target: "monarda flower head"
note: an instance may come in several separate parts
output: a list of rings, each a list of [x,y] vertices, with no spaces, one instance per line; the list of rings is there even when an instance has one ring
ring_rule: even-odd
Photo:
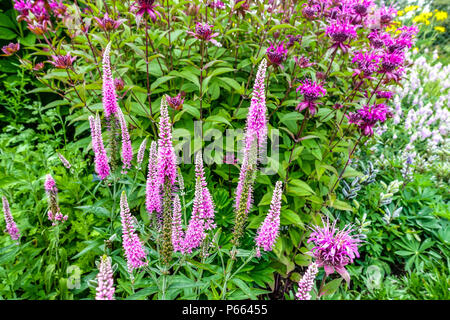
[[[190,31],[189,30],[188,34],[192,35],[197,39],[207,42],[210,42],[219,47],[223,46],[213,38],[217,37],[220,33],[213,33],[212,31],[213,25],[210,25],[206,23],[203,23],[197,22],[195,29],[195,33]]]
[[[132,274],[133,270],[140,268],[147,265],[146,254],[143,246],[138,236],[135,231],[134,218],[130,213],[129,209],[126,195],[123,190],[120,201],[120,213],[122,225],[122,242],[125,253],[129,273]]]
[[[380,67],[378,72],[381,73],[390,73],[394,71],[394,70],[402,65],[403,65],[404,59],[404,53],[402,52],[396,51],[392,53],[386,52],[384,52],[381,56],[381,67]]]
[[[305,79],[296,90],[298,92],[300,91],[304,98],[305,99],[296,106],[296,110],[300,112],[307,107],[311,115],[315,115],[318,103],[317,104],[316,100],[322,97],[326,94],[326,90],[319,84],[312,82],[308,79]]]
[[[126,121],[123,114],[121,109],[119,107],[117,110],[117,116],[120,124],[122,136],[122,151],[123,173],[126,173],[126,170],[131,168],[131,162],[133,158],[133,152],[130,139]]]
[[[2,199],[3,211],[6,224],[6,230],[5,230],[10,236],[13,241],[15,241],[19,240],[20,236],[20,234],[15,222],[12,216],[10,209],[9,203],[6,197],[2,195]]]
[[[16,52],[20,50],[20,43],[11,43],[2,47],[2,51],[4,52],[4,56],[10,56],[14,54]]]
[[[374,49],[378,49],[383,47],[387,39],[390,38],[390,35],[386,33],[382,33],[380,30],[376,29],[375,29],[369,33],[367,37],[369,39],[370,43]]]
[[[111,264],[111,258],[106,255],[103,255],[98,266],[99,272],[97,276],[96,300],[114,300],[114,294],[115,292],[113,276],[113,270]]]
[[[354,0],[352,4],[351,2],[350,5],[352,9],[354,14],[357,15],[362,18],[363,17],[367,16],[369,9],[373,4],[373,1],[371,0]]]
[[[161,213],[161,201],[160,186],[158,180],[158,158],[157,143],[154,141],[152,141],[149,154],[148,173],[146,185],[146,209],[150,216],[154,212]]]
[[[302,69],[307,68],[316,64],[317,63],[310,62],[308,57],[303,56],[299,57],[295,56],[294,59],[295,62],[298,67]]]
[[[160,13],[156,10],[155,10],[158,6],[159,5],[155,4],[155,0],[137,0],[134,5],[137,9],[136,15],[138,16],[142,16],[146,13],[153,22],[154,23],[159,17],[160,19]]]
[[[267,49],[266,54],[270,64],[271,65],[278,67],[283,67],[281,64],[286,60],[288,51],[284,46],[284,42],[282,42],[276,47],[274,47],[274,43],[271,43],[270,47]]]
[[[383,6],[384,7],[380,8],[378,12],[376,13],[379,18],[380,24],[383,26],[389,25],[393,20],[397,13],[397,12],[398,11],[391,7],[387,7]]]
[[[185,92],[180,92],[179,94],[173,97],[167,96],[166,95],[167,102],[170,107],[175,110],[180,110],[182,109],[184,100]]]
[[[337,271],[349,284],[350,280],[350,277],[345,267],[348,263],[353,263],[354,259],[359,257],[358,246],[361,241],[358,235],[352,235],[353,229],[349,224],[342,230],[336,229],[336,220],[331,226],[328,219],[325,223],[323,220],[323,227],[314,227],[307,243],[313,242],[314,246],[310,253],[315,258],[318,267],[324,267],[327,276]]]
[[[69,52],[65,55],[59,55],[57,56],[53,55],[51,56],[53,60],[49,63],[53,64],[56,68],[61,69],[68,69],[72,67],[73,63],[76,59],[78,57],[72,57]]]
[[[127,20],[123,19],[115,20],[109,17],[108,13],[105,13],[104,17],[102,18],[94,17],[99,27],[104,31],[108,32],[119,28],[120,25]]]
[[[345,53],[351,47],[347,44],[345,44],[346,41],[357,37],[356,29],[354,25],[350,24],[347,20],[342,21],[336,20],[331,23],[331,24],[327,26],[325,33],[330,36],[334,43],[331,47],[336,49],[339,48]]]
[[[316,4],[305,3],[301,6],[303,6],[302,11],[301,11],[304,18],[305,18],[308,20],[312,20],[316,19],[319,15],[321,10],[320,5]]]
[[[261,255],[260,251],[261,247],[264,251],[272,251],[276,241],[279,233],[280,221],[281,200],[282,192],[282,182],[278,181],[275,186],[273,193],[270,209],[264,221],[260,227],[257,232],[256,243],[256,257]]]
[[[103,94],[102,101],[106,119],[109,118],[111,114],[116,114],[118,109],[119,109],[117,101],[117,97],[115,89],[114,80],[112,76],[110,62],[110,55],[111,43],[108,43],[104,51],[102,63],[103,73],[103,81],[102,88]]]
[[[92,143],[92,148],[94,152],[95,157],[94,162],[95,160],[95,169],[97,174],[101,180],[105,179],[110,173],[110,168],[108,162],[108,158],[104,147],[101,130],[101,122],[98,113],[95,118],[93,116],[89,116],[90,127],[91,131]]]
[[[370,76],[370,75],[378,70],[381,58],[377,54],[373,52],[366,52],[356,51],[351,62],[357,64],[358,68],[355,69],[353,75],[354,77],[363,74],[365,78]]]
[[[312,298],[311,297],[310,293],[314,286],[314,281],[318,272],[318,268],[317,264],[314,262],[309,265],[307,270],[300,281],[298,283],[298,289],[296,295],[296,299],[299,300],[309,300]]]
[[[372,136],[374,132],[373,131],[374,126],[379,122],[384,123],[386,119],[392,115],[388,107],[384,104],[375,104],[371,106],[367,105],[353,113],[348,114],[349,122],[350,123],[357,125],[363,135],[368,136]]]

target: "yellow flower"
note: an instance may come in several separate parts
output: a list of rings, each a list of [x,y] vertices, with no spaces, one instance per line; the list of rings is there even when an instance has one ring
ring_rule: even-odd
[[[439,11],[435,13],[435,16],[436,20],[441,21],[445,20],[449,17],[448,16],[447,12],[443,11]]]
[[[397,12],[397,16],[403,16],[404,15],[404,11],[402,10],[398,11]]]
[[[434,29],[439,32],[444,33],[446,31],[445,27],[440,26],[436,26]]]
[[[418,6],[407,6],[407,8],[406,6],[404,10],[406,14],[407,13],[411,11],[413,11],[419,8]]]

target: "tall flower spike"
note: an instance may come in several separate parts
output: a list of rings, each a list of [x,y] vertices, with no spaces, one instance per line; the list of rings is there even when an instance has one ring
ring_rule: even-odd
[[[117,116],[120,124],[122,136],[122,154],[123,170],[124,168],[123,173],[126,174],[126,170],[131,168],[131,163],[133,156],[133,152],[130,139],[126,121],[122,111],[119,107],[117,110]]]
[[[101,180],[105,179],[110,173],[110,168],[108,163],[108,159],[103,143],[102,135],[101,130],[101,123],[99,115],[97,114],[95,119],[93,116],[89,116],[89,120],[90,124],[92,141],[92,148],[94,152],[95,156],[95,169],[97,174]]]
[[[261,150],[265,145],[267,137],[267,118],[266,114],[267,112],[265,94],[265,87],[264,83],[266,74],[267,64],[266,59],[263,59],[260,64],[256,75],[251,102],[247,117],[245,140],[245,152],[249,152],[253,140],[256,139],[259,150],[259,154],[261,154]]]
[[[20,236],[20,234],[15,222],[12,216],[7,198],[3,195],[2,200],[4,216],[6,224],[6,232],[8,232],[12,240],[17,241],[15,240],[19,240]]]
[[[172,143],[171,123],[168,112],[167,102],[164,96],[161,101],[160,113],[159,130],[158,153],[158,181],[161,186],[168,182],[172,187],[175,183],[177,174],[176,169],[176,159]]]
[[[139,148],[137,156],[137,168],[140,169],[142,164],[145,153],[145,151],[147,143],[147,136],[142,142]]]
[[[129,209],[126,195],[123,190],[120,201],[120,213],[122,225],[122,242],[125,253],[129,273],[132,274],[132,271],[148,264],[145,253],[144,248],[138,236],[135,231],[134,219],[130,213]]]
[[[177,252],[177,251],[181,252],[183,243],[184,233],[182,229],[181,220],[181,205],[179,197],[177,194],[175,194],[173,204],[173,209],[172,232],[172,243],[174,251]]]
[[[192,213],[183,243],[182,249],[182,253],[191,253],[193,249],[200,247],[201,243],[205,239],[206,235],[204,231],[204,221],[201,217],[204,215],[203,198],[203,189],[201,180],[197,177],[196,181]]]
[[[48,200],[49,209],[48,214],[48,219],[52,221],[53,226],[57,224],[58,222],[67,220],[69,216],[63,216],[58,205],[57,195],[58,191],[55,180],[53,178],[50,174],[47,174],[46,179],[44,184],[44,188],[47,194]]]
[[[202,155],[201,152],[198,152],[196,158],[196,165],[195,170],[196,174],[196,178],[200,180],[202,188],[203,213],[203,216],[201,216],[205,230],[210,230],[215,228],[214,219],[214,210],[215,208],[212,197],[207,187],[203,165]]]
[[[310,293],[314,285],[314,281],[316,276],[318,272],[318,268],[317,264],[314,262],[309,265],[307,270],[300,281],[298,283],[298,289],[296,294],[296,298],[299,300],[309,300],[312,298],[311,297]]]
[[[269,211],[262,225],[258,230],[256,240],[256,254],[259,258],[261,248],[265,251],[272,251],[273,247],[275,243],[279,233],[280,221],[281,199],[282,193],[282,182],[278,181],[275,186],[271,203]]]
[[[111,258],[104,254],[101,258],[99,266],[98,265],[99,272],[97,276],[96,300],[114,300],[114,294],[115,292],[113,276],[113,272],[111,264]]]
[[[158,184],[157,176],[158,162],[157,143],[154,141],[152,141],[149,154],[148,173],[146,185],[146,209],[150,216],[154,212],[161,213],[161,202],[160,187]]]
[[[103,69],[103,97],[102,101],[104,109],[105,115],[108,119],[111,114],[116,114],[117,110],[119,109],[117,101],[117,97],[115,89],[114,80],[112,76],[110,62],[110,53],[111,43],[108,44],[104,51],[102,63]]]
[[[69,162],[62,154],[58,153],[57,154],[60,160],[64,166],[65,167],[68,169],[72,168],[71,167],[71,164]]]

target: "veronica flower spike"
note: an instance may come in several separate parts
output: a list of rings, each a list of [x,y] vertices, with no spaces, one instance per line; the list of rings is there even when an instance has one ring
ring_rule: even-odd
[[[282,182],[278,181],[275,186],[269,211],[263,223],[257,232],[256,243],[256,256],[259,257],[261,256],[260,250],[261,248],[265,251],[272,251],[273,248],[279,233],[280,221],[281,200],[282,194]]]
[[[17,241],[15,240],[19,240],[20,236],[20,234],[15,222],[12,216],[10,209],[9,203],[6,197],[4,196],[3,195],[2,200],[2,201],[4,216],[6,224],[6,230],[9,234],[12,240]]]
[[[111,114],[116,114],[118,109],[117,97],[115,89],[114,79],[112,75],[110,63],[110,55],[111,43],[108,43],[104,51],[102,63],[103,73],[103,82],[102,86],[103,94],[102,102],[106,118],[110,118]]]

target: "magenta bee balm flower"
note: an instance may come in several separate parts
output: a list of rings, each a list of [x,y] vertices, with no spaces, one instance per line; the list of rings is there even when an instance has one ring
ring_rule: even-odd
[[[275,66],[279,66],[282,67],[281,64],[286,60],[288,51],[284,46],[284,42],[282,42],[275,48],[273,42],[267,50],[266,54],[270,64]]]
[[[109,17],[108,13],[105,13],[104,17],[102,18],[94,17],[99,27],[104,31],[108,32],[119,28],[120,25],[127,20],[123,19],[115,20]]]
[[[72,67],[73,63],[77,58],[78,57],[72,57],[69,52],[65,55],[59,55],[57,56],[53,55],[51,56],[53,60],[53,61],[50,62],[57,68],[60,69],[67,69],[71,67]]]
[[[375,104],[371,106],[367,105],[353,113],[348,114],[349,122],[357,125],[363,135],[368,136],[372,136],[374,132],[373,131],[373,127],[379,122],[384,123],[391,114],[388,107],[384,104]]]
[[[351,24],[347,21],[340,21],[336,20],[327,26],[325,33],[330,36],[334,43],[330,48],[340,48],[343,52],[347,52],[351,45],[345,44],[346,41],[357,37],[356,30],[355,26]]]
[[[158,6],[159,5],[155,4],[155,0],[139,0],[135,2],[134,6],[137,7],[138,10],[135,15],[142,16],[145,14],[149,14],[148,15],[153,22],[157,22],[155,21],[160,17],[160,13],[156,10],[155,10]]]
[[[197,22],[195,29],[195,33],[190,31],[188,32],[189,34],[194,36],[195,38],[206,42],[210,42],[217,46],[217,47],[221,47],[222,45],[214,39],[212,39],[216,37],[220,34],[218,33],[213,33],[212,31],[213,25],[210,25],[206,23],[203,23]]]
[[[300,83],[302,84],[295,90],[298,92],[300,91],[305,100],[298,104],[296,108],[299,112],[307,108],[311,115],[315,115],[318,103],[317,104],[316,100],[322,97],[326,94],[326,90],[319,84],[312,82],[308,79],[307,79]]]
[[[315,258],[318,267],[324,267],[327,276],[337,271],[349,284],[350,280],[350,277],[345,267],[348,263],[353,263],[354,259],[359,257],[358,246],[361,241],[358,235],[354,235],[350,234],[355,230],[349,225],[345,226],[343,230],[336,229],[336,220],[331,226],[328,219],[325,223],[322,219],[323,227],[314,227],[307,243],[313,242],[314,246],[310,253]]]

